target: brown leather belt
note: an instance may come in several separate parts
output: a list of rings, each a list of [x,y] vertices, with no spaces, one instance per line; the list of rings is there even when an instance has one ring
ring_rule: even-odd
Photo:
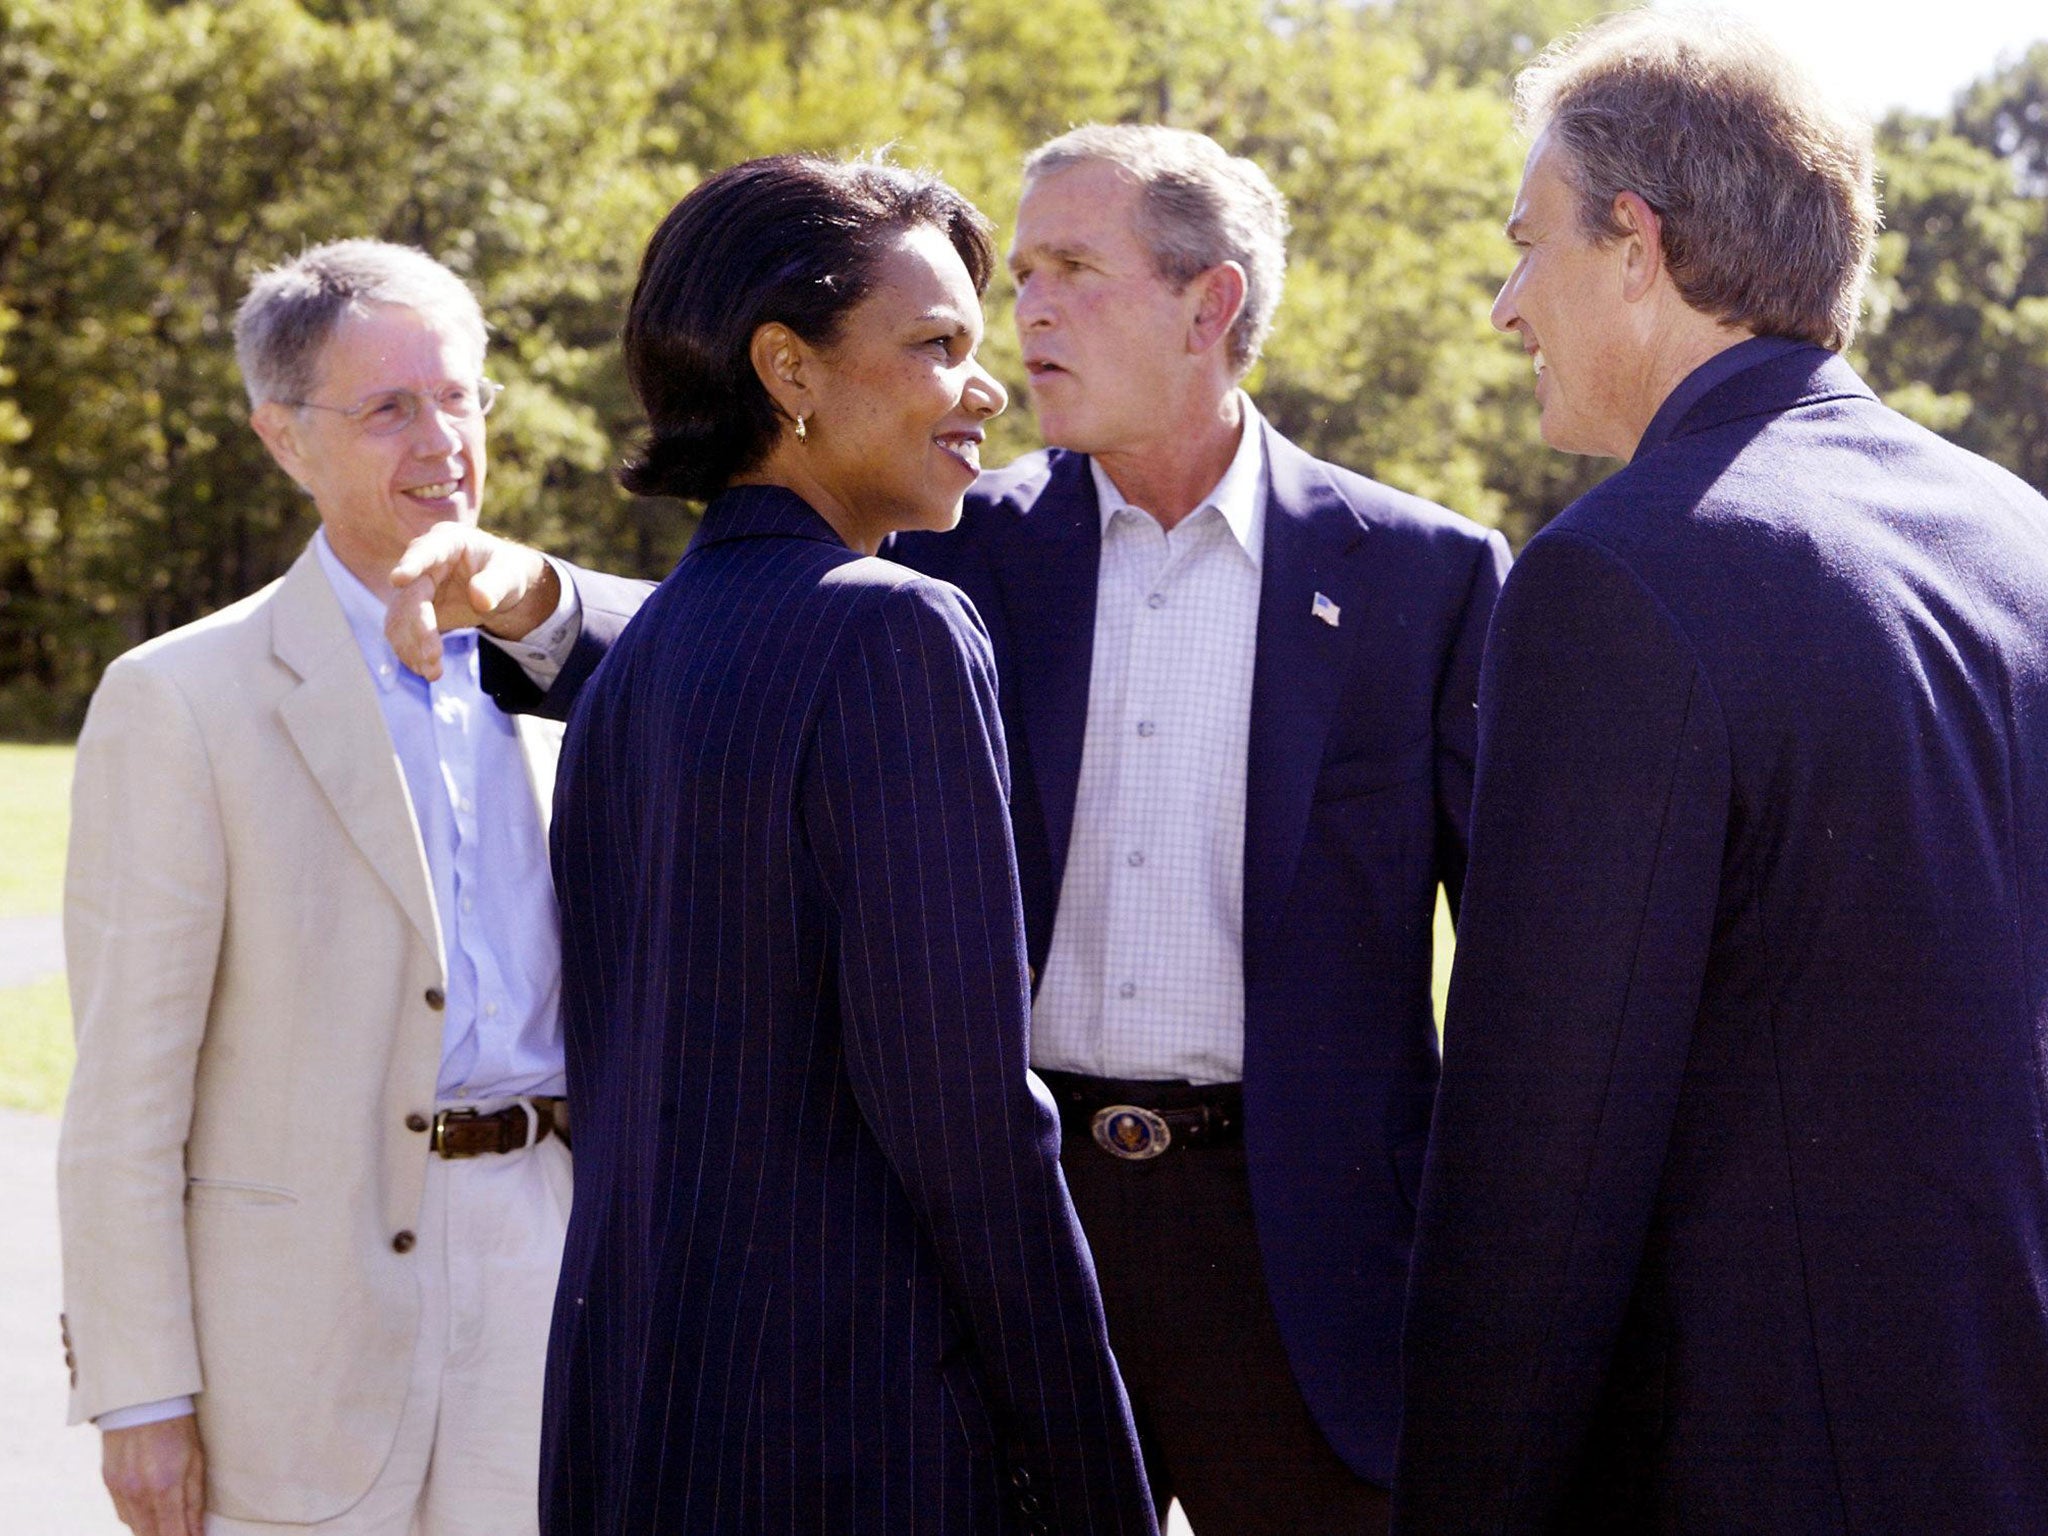
[[[1133,1081],[1106,1079],[1055,1071],[1039,1072],[1060,1107],[1064,1135],[1088,1135],[1101,1150],[1123,1161],[1148,1161],[1175,1147],[1191,1148],[1235,1139],[1242,1134],[1243,1100],[1241,1083],[1196,1085],[1181,1081]]]
[[[570,1143],[567,1100],[559,1097],[528,1097],[489,1114],[462,1108],[438,1110],[432,1121],[430,1147],[440,1157],[452,1159],[520,1150],[554,1133],[567,1147]]]

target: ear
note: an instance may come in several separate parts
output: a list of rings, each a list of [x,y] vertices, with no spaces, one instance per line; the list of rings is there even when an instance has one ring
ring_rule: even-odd
[[[813,348],[781,322],[768,322],[756,327],[750,342],[749,355],[754,371],[779,412],[790,421],[809,416],[816,410],[817,357]]]
[[[264,401],[251,412],[251,425],[275,461],[302,490],[309,490],[308,453],[300,419],[290,407],[274,401]]]
[[[1650,293],[1664,268],[1661,234],[1661,219],[1640,195],[1631,191],[1624,191],[1615,198],[1612,210],[1613,218],[1623,231],[1616,243],[1620,258],[1623,297],[1630,302],[1638,302]]]
[[[1191,281],[1197,298],[1189,329],[1189,349],[1191,353],[1206,352],[1224,341],[1243,309],[1248,289],[1246,274],[1238,262],[1226,261],[1207,270]]]

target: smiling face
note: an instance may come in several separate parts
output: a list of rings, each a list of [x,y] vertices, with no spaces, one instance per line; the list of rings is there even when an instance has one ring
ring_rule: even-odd
[[[819,507],[851,546],[872,550],[884,533],[909,529],[947,530],[958,521],[963,496],[980,471],[981,424],[1006,407],[1006,391],[975,359],[984,323],[979,299],[963,260],[942,231],[924,224],[904,231],[879,260],[871,289],[847,315],[837,340],[806,363],[806,382],[814,415],[795,457],[809,485],[833,504]]]
[[[1582,231],[1577,216],[1577,194],[1565,174],[1564,151],[1545,133],[1533,145],[1508,231],[1519,254],[1516,266],[1497,297],[1490,318],[1496,328],[1516,334],[1535,365],[1542,437],[1561,451],[1626,458],[1633,452],[1641,427],[1632,321],[1623,292],[1623,274],[1615,244],[1598,244]]]
[[[1017,291],[1014,315],[1034,406],[1044,440],[1052,446],[1098,455],[1134,452],[1153,439],[1178,433],[1188,398],[1199,390],[1203,357],[1189,352],[1188,338],[1199,296],[1162,278],[1135,225],[1141,190],[1108,162],[1089,161],[1047,173],[1030,181],[1019,206],[1009,266]]]
[[[350,570],[378,591],[411,540],[437,523],[454,520],[473,524],[478,517],[486,469],[484,417],[453,418],[423,407],[409,425],[391,436],[374,435],[336,409],[306,409],[268,401],[255,412],[254,424],[280,465],[312,495],[334,552]],[[456,385],[476,386],[484,371],[481,350],[454,327],[408,307],[377,305],[344,315],[323,347],[309,401],[346,410],[384,391],[410,390],[429,400]]]

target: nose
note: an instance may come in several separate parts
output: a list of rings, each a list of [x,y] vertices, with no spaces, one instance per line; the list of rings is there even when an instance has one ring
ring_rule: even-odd
[[[407,431],[415,451],[428,456],[439,455],[464,446],[466,441],[462,428],[465,418],[453,417],[442,410],[439,401],[430,396],[420,397],[414,419]]]
[[[1515,275],[1511,274],[1503,284],[1491,308],[1489,319],[1494,328],[1505,333],[1511,333],[1521,319],[1514,299]]]
[[[1020,333],[1043,328],[1051,323],[1052,316],[1050,306],[1044,295],[1043,286],[1028,278],[1018,283],[1013,313],[1014,324]]]
[[[980,419],[986,420],[1000,414],[1007,407],[1008,394],[1003,384],[977,362],[973,366],[963,397],[963,403]]]

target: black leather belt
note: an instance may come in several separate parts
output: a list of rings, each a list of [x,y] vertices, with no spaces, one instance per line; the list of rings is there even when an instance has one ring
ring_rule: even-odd
[[[536,1144],[551,1133],[569,1145],[567,1101],[559,1097],[533,1097],[516,1102],[487,1115],[472,1109],[444,1109],[437,1112],[432,1120],[430,1147],[439,1156],[450,1159],[514,1151]]]
[[[1180,1080],[1158,1081],[1117,1080],[1046,1070],[1038,1074],[1051,1091],[1060,1110],[1064,1135],[1088,1135],[1101,1150],[1123,1161],[1148,1161],[1175,1147],[1189,1148],[1217,1144],[1237,1138],[1242,1132],[1242,1084],[1194,1085]]]

